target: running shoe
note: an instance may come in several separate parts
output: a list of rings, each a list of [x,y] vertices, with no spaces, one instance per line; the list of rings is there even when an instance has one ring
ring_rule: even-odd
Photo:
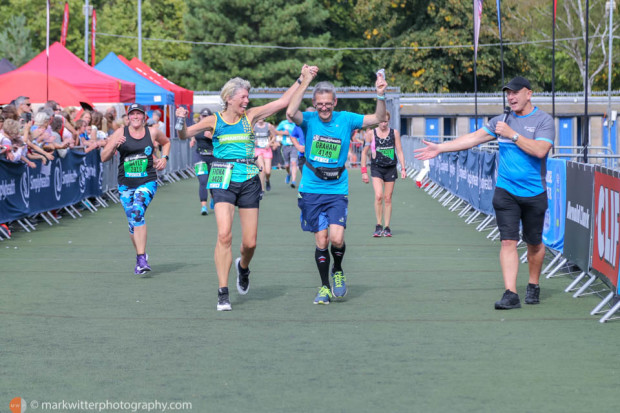
[[[528,283],[526,291],[525,303],[528,304],[538,304],[540,303],[539,296],[540,292],[540,288],[538,284],[534,284]]]
[[[292,181],[290,185],[291,187],[292,188],[296,188],[296,182],[294,181]]]
[[[345,296],[347,292],[346,282],[345,284],[346,278],[342,271],[332,272],[333,283],[332,290],[331,290],[334,297],[340,298]]]
[[[506,309],[512,309],[521,308],[520,300],[518,294],[515,293],[507,289],[504,293],[500,301],[495,302],[495,310]]]
[[[376,227],[374,234],[373,232],[373,237],[380,237],[382,236],[383,228],[381,225],[377,224]]]
[[[210,209],[212,209],[213,211],[214,207],[214,199],[211,199],[210,204]]]
[[[392,237],[391,229],[389,227],[385,227],[382,232],[382,236],[385,237]]]
[[[201,215],[206,216],[204,215],[208,215],[208,211],[207,206],[202,206],[201,211]]]
[[[228,287],[218,288],[218,298],[217,311],[231,311],[232,309],[229,298],[229,294]]]
[[[235,260],[235,266],[237,273],[237,289],[240,295],[247,295],[249,288],[249,277],[250,273],[249,269],[242,270],[240,263],[241,259],[240,257]]]
[[[332,297],[332,294],[328,286],[322,286],[319,290],[319,291],[313,302],[315,304],[323,304],[327,305],[329,304]]]
[[[141,275],[146,273],[147,272],[151,271],[151,269],[148,263],[148,255],[144,254],[140,255],[137,255],[136,264],[136,266],[134,272],[137,275]]]
[[[266,180],[266,191],[270,191],[271,189],[271,185],[269,180]]]
[[[285,183],[287,184],[291,183],[290,182],[291,177],[290,174],[287,174],[285,179]]]

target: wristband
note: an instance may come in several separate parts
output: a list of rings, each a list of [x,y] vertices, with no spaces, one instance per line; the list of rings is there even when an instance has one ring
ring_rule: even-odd
[[[169,156],[168,155],[164,155],[163,154],[162,159],[166,159],[167,162],[169,160]]]
[[[383,95],[378,95],[378,93],[376,98],[379,100],[385,100],[385,96]]]
[[[363,174],[367,173],[367,167],[361,167],[361,173]]]

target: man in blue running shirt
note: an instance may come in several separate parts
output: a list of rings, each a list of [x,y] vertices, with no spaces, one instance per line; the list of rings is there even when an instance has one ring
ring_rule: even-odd
[[[319,82],[315,87],[313,93],[313,104],[315,112],[300,112],[299,107],[304,94],[312,79],[308,77],[304,77],[300,86],[293,94],[287,110],[287,118],[302,128],[305,133],[305,155],[306,159],[299,188],[298,205],[301,211],[300,217],[302,230],[314,233],[316,245],[315,258],[322,284],[313,304],[329,304],[333,297],[344,297],[347,291],[342,264],[345,248],[344,234],[348,209],[348,173],[345,167],[352,130],[377,124],[386,119],[385,91],[387,84],[382,74],[378,74],[376,82],[377,102],[375,113],[368,115],[333,111],[337,103],[335,86],[328,82]],[[330,258],[328,247],[330,242],[334,264],[331,271],[334,286],[330,288],[329,272]]]
[[[547,200],[545,180],[547,155],[554,143],[555,135],[555,126],[551,116],[531,104],[532,90],[529,80],[518,76],[503,87],[512,112],[492,118],[483,128],[450,141],[439,144],[425,141],[426,147],[416,150],[416,158],[422,160],[430,159],[444,152],[461,151],[498,138],[499,150],[499,160],[498,175],[493,201],[501,240],[500,261],[504,283],[506,289],[501,299],[495,303],[495,309],[512,309],[521,307],[516,285],[519,261],[517,246],[519,239],[520,222],[523,228],[523,239],[527,245],[527,255],[529,270],[529,282],[526,289],[525,304],[539,304],[539,279],[545,252],[542,236]]]

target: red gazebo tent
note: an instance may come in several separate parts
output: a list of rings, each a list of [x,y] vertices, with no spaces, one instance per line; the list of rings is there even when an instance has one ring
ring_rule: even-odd
[[[12,71],[0,76],[0,104],[8,103],[20,96],[28,96],[33,103],[43,103],[49,100],[55,100],[62,106],[80,106],[80,102],[87,103],[92,106],[92,100],[87,96],[78,88],[54,76],[47,76],[43,73],[23,70],[21,71]]]
[[[88,97],[90,102],[103,103],[115,103],[119,102],[132,103],[135,99],[135,84],[112,77],[93,68],[84,62],[56,41],[49,49],[49,74],[63,80],[77,88]],[[29,62],[15,71],[34,71],[46,74],[47,62],[46,51],[43,51]]]
[[[181,87],[170,81],[160,74],[138,59],[134,57],[130,61],[118,54],[118,58],[144,77],[164,88],[174,93],[175,97],[175,105],[193,105],[193,91]]]

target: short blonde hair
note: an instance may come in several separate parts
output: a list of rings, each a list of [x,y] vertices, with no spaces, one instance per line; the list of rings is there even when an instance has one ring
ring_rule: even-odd
[[[227,108],[227,100],[233,97],[239,90],[244,89],[249,92],[251,88],[250,82],[246,80],[239,77],[236,77],[229,80],[222,88],[220,93],[220,97],[222,101],[222,106],[225,111]]]

